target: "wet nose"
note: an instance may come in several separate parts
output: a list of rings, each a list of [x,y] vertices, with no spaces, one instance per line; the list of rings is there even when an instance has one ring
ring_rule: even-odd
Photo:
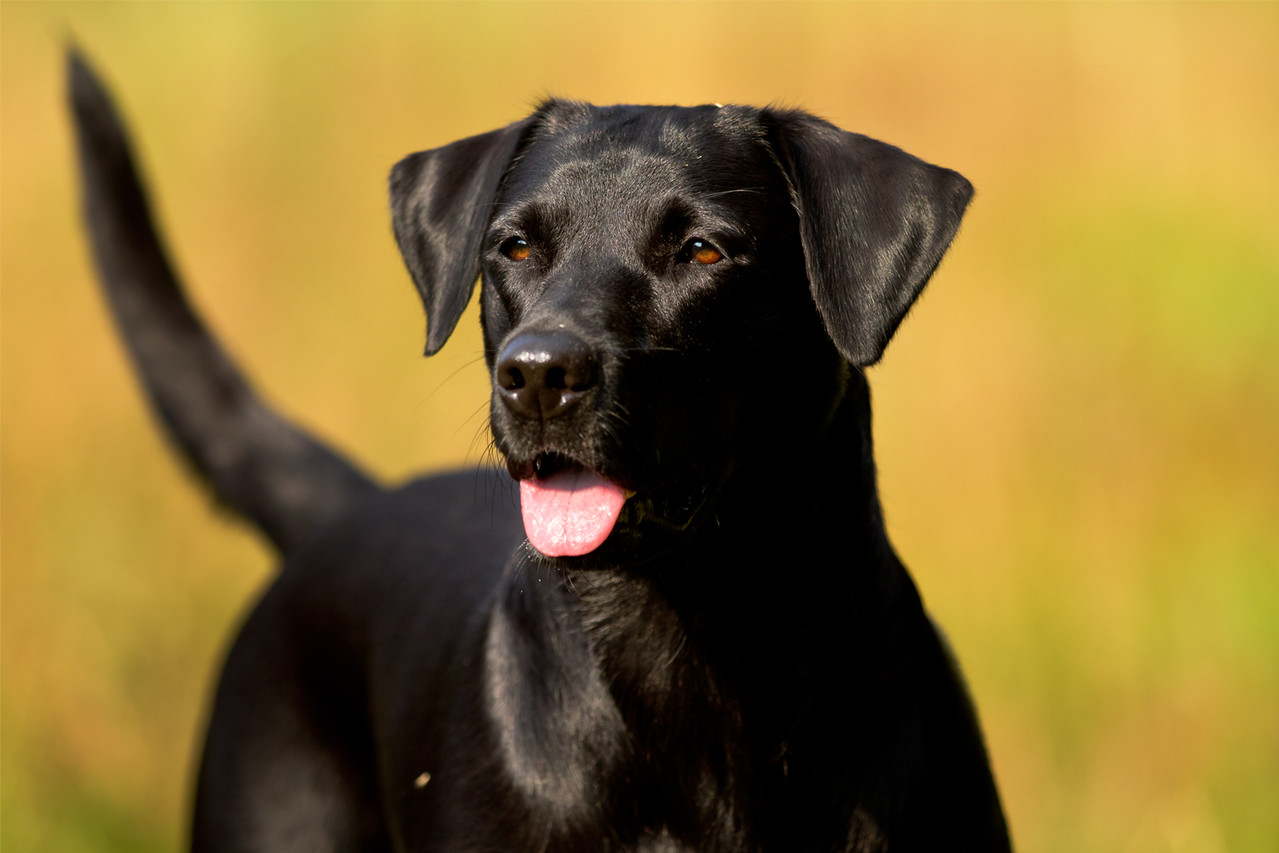
[[[508,342],[500,354],[495,370],[495,381],[503,403],[515,414],[524,418],[546,420],[559,416],[570,409],[598,383],[598,358],[587,344],[575,335],[563,331],[549,332],[530,331],[519,334]]]

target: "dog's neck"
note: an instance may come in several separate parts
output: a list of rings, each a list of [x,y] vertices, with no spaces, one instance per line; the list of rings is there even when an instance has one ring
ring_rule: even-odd
[[[840,382],[840,391],[827,416],[818,426],[765,438],[769,446],[735,472],[718,497],[714,511],[717,524],[705,526],[707,545],[713,551],[723,547],[723,539],[749,544],[748,551],[772,560],[828,547],[835,538],[840,552],[862,554],[881,550],[884,537],[874,463],[869,386],[862,371],[850,368]],[[862,526],[853,531],[848,524],[858,518]],[[717,533],[727,528],[732,530],[727,538]],[[785,421],[778,429],[792,429]]]
[[[713,519],[691,536],[684,547],[639,568],[626,566],[610,571],[568,572],[566,585],[580,600],[585,621],[599,628],[602,650],[619,648],[611,639],[629,633],[617,597],[644,601],[644,614],[629,628],[651,634],[653,610],[665,608],[681,625],[677,643],[705,640],[758,673],[760,660],[776,657],[783,662],[796,645],[811,643],[817,635],[846,635],[862,604],[869,604],[864,619],[882,619],[884,585],[903,571],[887,539],[878,499],[872,447],[869,389],[862,372],[853,370],[843,395],[823,428],[800,449],[779,451],[789,456],[782,465],[774,458],[739,471],[726,483],[713,508]],[[822,611],[829,604],[829,620]]]
[[[710,789],[742,805],[780,795],[768,788],[785,778],[788,798],[805,789],[801,780],[818,765],[864,745],[811,741],[807,732],[842,728],[827,716],[876,713],[887,675],[879,664],[885,644],[900,643],[901,608],[919,607],[914,589],[888,543],[880,519],[872,458],[868,393],[864,378],[858,372],[801,470],[749,470],[729,483],[716,508],[716,524],[705,526],[683,549],[646,565],[553,573],[527,563],[491,623],[486,655],[490,689],[512,700],[501,707],[516,707],[515,694],[557,698],[564,704],[498,727],[529,794],[554,811],[556,801],[572,802],[564,780],[596,785],[619,760],[627,763],[629,779],[663,778],[663,755],[699,756],[704,779],[652,785],[678,814],[678,800]],[[570,733],[589,747],[568,761],[543,745],[569,737],[564,727],[588,718],[590,731]],[[768,767],[737,768],[734,753],[773,756]],[[831,671],[857,672],[856,684],[827,678]],[[643,743],[644,755],[627,757],[627,743]],[[514,630],[526,637],[521,645],[502,639]],[[787,494],[784,506],[763,496]],[[845,656],[855,649],[858,658],[851,670]],[[733,788],[750,778],[750,792]]]

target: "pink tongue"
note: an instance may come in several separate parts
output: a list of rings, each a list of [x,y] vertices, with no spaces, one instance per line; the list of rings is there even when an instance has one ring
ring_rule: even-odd
[[[587,470],[576,468],[561,471],[545,479],[520,480],[521,509],[526,534],[530,543],[539,551],[548,556],[576,556],[588,553],[602,544],[611,532],[626,498],[622,488]]]

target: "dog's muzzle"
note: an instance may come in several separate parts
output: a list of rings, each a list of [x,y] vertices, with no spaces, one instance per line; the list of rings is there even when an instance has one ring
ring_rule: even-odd
[[[574,461],[545,451],[540,457],[554,460],[557,464],[535,465],[529,476],[520,477],[521,510],[526,534],[531,544],[544,555],[555,557],[584,555],[598,548],[611,535],[628,495],[622,487]],[[549,423],[570,413],[592,394],[600,379],[600,359],[582,339],[563,330],[531,331],[518,332],[503,348],[495,368],[494,383],[502,403],[517,420],[546,427]]]

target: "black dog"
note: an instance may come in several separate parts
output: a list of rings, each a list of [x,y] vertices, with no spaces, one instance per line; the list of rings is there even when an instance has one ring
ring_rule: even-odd
[[[972,189],[962,176],[799,112],[737,107],[597,107],[553,100],[514,125],[406,158],[390,177],[395,235],[428,311],[427,354],[443,346],[481,275],[485,354],[493,376],[491,428],[512,484],[487,491],[472,472],[425,479],[388,491],[262,405],[190,310],[156,236],[122,127],[94,75],[73,56],[70,75],[89,228],[106,291],[157,413],[218,498],[259,526],[284,555],[284,568],[244,625],[222,675],[198,781],[193,847],[202,851],[1007,851],[1007,832],[974,713],[955,665],[886,537],[876,492],[865,367],[874,363],[955,235]]]

